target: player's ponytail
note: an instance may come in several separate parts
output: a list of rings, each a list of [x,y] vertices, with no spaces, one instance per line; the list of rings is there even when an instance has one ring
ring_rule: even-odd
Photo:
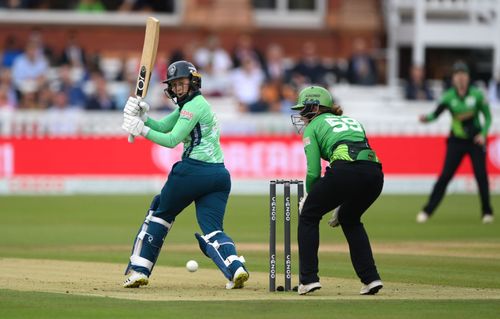
[[[339,116],[343,114],[343,110],[341,106],[336,104],[334,104],[332,108],[333,114],[337,115]]]
[[[343,114],[343,110],[341,106],[336,104],[333,104],[332,107],[329,107],[321,106],[320,105],[318,114],[325,113],[330,113],[339,116]]]

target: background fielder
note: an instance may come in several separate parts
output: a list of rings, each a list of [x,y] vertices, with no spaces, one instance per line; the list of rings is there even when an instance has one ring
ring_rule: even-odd
[[[223,155],[219,139],[220,134],[215,114],[201,93],[201,78],[194,65],[186,61],[178,61],[170,65],[167,71],[166,87],[165,92],[179,107],[159,122],[146,115],[149,107],[146,103],[133,97],[129,98],[125,107],[123,128],[134,136],[141,135],[155,143],[172,149],[183,141],[184,149],[181,161],[174,164],[161,193],[154,198],[145,220],[141,227],[134,243],[129,265],[126,271],[129,276],[124,283],[124,287],[131,288],[146,285],[165,239],[179,213],[194,201],[196,206],[196,217],[203,234],[195,234],[202,252],[213,260],[229,281],[226,285],[226,289],[242,288],[249,275],[244,266],[244,259],[238,256],[234,242],[223,230],[223,221],[227,202],[231,187],[230,175],[223,163]]]
[[[469,70],[466,64],[459,61],[454,64],[452,77],[453,87],[444,93],[438,106],[434,112],[420,117],[420,122],[427,123],[436,120],[444,110],[449,110],[452,117],[452,125],[447,142],[446,156],[441,174],[435,184],[428,200],[422,211],[417,216],[417,222],[425,223],[434,212],[444,196],[446,189],[462,160],[466,155],[470,156],[481,199],[482,217],[483,223],[493,223],[493,210],[491,206],[488,178],[486,168],[486,146],[488,130],[491,124],[491,115],[488,104],[481,91],[470,85]],[[484,125],[480,120],[480,114],[484,115]]]

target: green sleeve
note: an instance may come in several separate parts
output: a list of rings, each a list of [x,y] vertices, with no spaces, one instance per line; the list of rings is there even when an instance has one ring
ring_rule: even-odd
[[[426,118],[427,122],[431,122],[437,119],[442,112],[447,108],[447,104],[443,101],[442,101],[433,112],[427,115]]]
[[[490,129],[492,119],[490,109],[488,104],[486,100],[483,97],[483,100],[481,104],[480,105],[480,112],[482,112],[484,117],[484,122],[485,120],[481,133],[486,139],[488,133],[489,127]]]
[[[188,112],[190,117],[183,116],[179,116],[177,121],[171,131],[167,133],[160,132],[153,129],[150,130],[146,136],[146,138],[157,144],[164,146],[164,147],[173,148],[183,141],[191,132],[200,119],[200,113],[196,112]]]
[[[306,189],[307,193],[311,190],[312,186],[321,176],[321,161],[320,148],[313,132],[306,129],[303,138],[305,153],[307,161]]]
[[[157,121],[149,117],[148,118],[145,123],[145,125],[153,130],[164,133],[170,132],[172,130],[176,123],[179,117],[179,110],[178,108],[172,112],[159,121]]]

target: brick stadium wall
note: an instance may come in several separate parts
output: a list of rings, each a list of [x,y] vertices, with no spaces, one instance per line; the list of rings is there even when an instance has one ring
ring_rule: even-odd
[[[195,40],[202,40],[213,31],[219,35],[223,47],[230,52],[234,46],[239,36],[243,33],[249,34],[254,40],[257,47],[262,51],[271,43],[277,43],[281,45],[289,57],[296,58],[300,55],[301,43],[308,41],[315,42],[320,57],[346,58],[350,56],[352,51],[352,40],[357,37],[361,37],[365,39],[369,47],[374,48],[383,47],[385,32],[382,21],[382,16],[380,0],[327,0],[326,27],[320,30],[305,30],[295,29],[291,26],[285,29],[274,29],[258,28],[253,25],[248,4],[239,6],[247,9],[237,14],[238,18],[243,14],[245,23],[234,24],[234,15],[224,13],[216,18],[202,18],[208,15],[201,10],[188,10],[180,26],[174,27],[161,27],[161,35],[159,47],[159,51],[168,55],[175,49],[179,48]],[[57,53],[61,51],[72,32],[76,32],[78,40],[88,53],[107,51],[137,51],[143,40],[144,32],[143,26],[126,27],[122,26],[106,26],[84,25],[71,26],[57,25],[43,25],[35,24],[0,24],[0,52],[3,48],[7,35],[13,35],[18,38],[22,48],[33,28],[39,30],[43,37],[45,43]],[[227,5],[227,0],[188,0],[184,2],[186,7],[197,5],[206,10],[213,12],[224,12],[230,9]],[[248,2],[248,0],[231,0],[230,4],[234,1]]]

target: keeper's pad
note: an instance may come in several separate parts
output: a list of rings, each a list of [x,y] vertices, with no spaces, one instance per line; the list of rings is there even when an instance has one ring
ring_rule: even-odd
[[[125,272],[127,275],[131,269],[147,274],[149,276],[155,264],[166,236],[172,225],[172,224],[160,218],[153,216],[154,211],[158,208],[160,195],[157,195],[153,200],[150,208],[144,222],[137,235],[134,243],[129,263]]]
[[[239,267],[243,266],[245,259],[241,256],[237,256],[236,249],[233,240],[221,231],[215,231],[204,236],[197,233],[194,234],[199,243],[199,246],[202,252],[208,257],[212,259],[228,280],[232,280],[233,275]]]

